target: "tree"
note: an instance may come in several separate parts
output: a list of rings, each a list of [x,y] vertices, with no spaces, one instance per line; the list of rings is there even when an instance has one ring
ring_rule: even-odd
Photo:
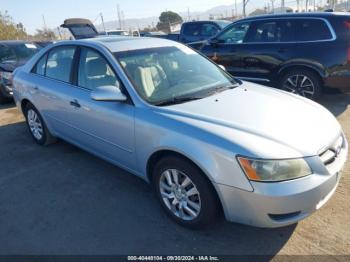
[[[48,29],[42,29],[44,30],[38,29],[37,28],[36,33],[32,38],[36,40],[43,41],[51,41],[56,39],[56,35],[55,34],[52,30]]]
[[[242,1],[243,9],[243,17],[246,17],[246,7],[249,1],[250,0],[244,0]]]
[[[0,12],[0,40],[15,40],[26,39],[27,35],[23,26],[24,25],[20,23],[16,25],[13,21],[12,17],[9,15],[7,11],[3,13]]]
[[[178,14],[174,12],[170,11],[165,11],[167,12],[162,12],[159,18],[159,21],[157,25],[157,29],[161,31],[170,32],[171,30],[171,25],[174,24],[178,24],[183,22],[183,21],[182,17]]]

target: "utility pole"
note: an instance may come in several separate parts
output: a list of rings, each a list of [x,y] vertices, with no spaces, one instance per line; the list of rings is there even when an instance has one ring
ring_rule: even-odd
[[[190,19],[190,10],[188,6],[187,11],[187,21],[190,21],[191,17]]]
[[[124,29],[125,27],[125,18],[123,10],[121,10],[121,15],[122,25],[121,29]]]
[[[275,0],[270,0],[271,2],[272,13],[274,14],[275,12]]]
[[[101,11],[100,15],[103,27],[104,31],[105,32],[106,32],[105,23],[104,25],[104,20],[102,12]]]
[[[61,31],[59,25],[57,28],[59,34],[60,40],[64,39],[62,37]]]
[[[42,15],[44,28],[45,33],[47,30],[46,22],[45,17],[46,16]]]
[[[119,4],[117,4],[117,12],[119,25],[119,29],[123,28],[122,27],[121,14]]]
[[[309,0],[306,0],[305,3],[306,12],[308,12],[309,2]]]
[[[237,0],[235,0],[235,17],[236,19],[238,14],[237,11]]]
[[[285,0],[281,0],[281,10],[284,10],[285,6]]]
[[[300,12],[300,0],[296,0],[297,2],[297,11]]]
[[[243,9],[243,17],[246,17],[246,7],[249,1],[250,0],[244,0],[242,1]]]

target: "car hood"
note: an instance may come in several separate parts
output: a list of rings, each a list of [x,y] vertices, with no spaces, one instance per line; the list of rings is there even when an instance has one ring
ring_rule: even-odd
[[[323,149],[331,144],[342,132],[339,124],[333,115],[323,107],[312,101],[286,92],[249,83],[244,82],[241,86],[204,99],[162,108],[162,114],[201,128],[213,133],[242,146],[253,152],[266,152],[274,150],[281,151],[273,154],[263,154],[273,157],[285,158],[318,155]],[[293,154],[283,153],[289,151]]]
[[[26,60],[18,60],[20,61],[12,60],[8,60],[0,63],[0,69],[1,69],[8,72],[13,72],[16,68],[21,66],[25,64],[26,62]]]

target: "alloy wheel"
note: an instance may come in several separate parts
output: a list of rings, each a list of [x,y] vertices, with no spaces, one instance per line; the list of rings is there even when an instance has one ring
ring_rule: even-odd
[[[177,217],[184,220],[189,221],[193,220],[197,218],[200,212],[201,208],[201,201],[200,194],[196,186],[190,178],[184,173],[178,170],[174,169],[168,169],[161,174],[159,182],[160,191],[161,197],[167,208]]]
[[[283,84],[283,89],[292,93],[294,93],[305,97],[310,99],[314,97],[315,93],[315,87],[314,83],[309,77],[304,75],[299,74],[297,75],[293,75],[288,77]]]
[[[27,119],[30,130],[36,140],[41,140],[43,137],[43,126],[40,119],[38,115],[33,109],[29,109],[27,112]]]

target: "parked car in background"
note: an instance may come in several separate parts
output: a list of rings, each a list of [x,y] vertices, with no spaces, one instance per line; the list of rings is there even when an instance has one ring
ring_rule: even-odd
[[[6,102],[12,98],[12,72],[18,67],[23,65],[36,53],[40,50],[40,47],[36,44],[32,42],[22,41],[0,41],[0,104]]]
[[[110,30],[106,32],[107,35],[114,36],[130,36],[130,35],[129,31],[125,30],[121,30],[117,29],[119,30]]]
[[[196,44],[202,45],[201,41],[209,39],[215,35],[228,25],[232,23],[232,22],[224,20],[210,20],[206,21],[198,21],[186,22],[182,24],[180,32],[176,33],[172,33],[165,35],[155,36],[157,37],[180,42],[187,44],[194,43],[190,46],[194,47],[198,45]]]
[[[53,41],[33,41],[35,44],[43,48],[55,42]]]
[[[14,74],[14,95],[17,106],[24,113],[32,138],[40,145],[48,144],[59,137],[70,142],[127,170],[151,183],[165,212],[181,225],[196,228],[213,222],[222,209],[228,220],[261,227],[279,227],[294,223],[308,216],[323,206],[336,190],[348,152],[348,144],[339,124],[333,115],[323,107],[307,99],[285,92],[234,79],[216,64],[181,43],[155,38],[142,38],[110,37],[56,43],[38,54]]]
[[[231,21],[221,20],[209,20],[207,21],[197,21],[187,22],[183,23],[179,37],[179,41],[183,43],[188,43],[206,40],[214,36],[218,33],[223,29],[232,23]]]
[[[277,87],[306,97],[311,99],[315,99],[320,96],[324,88],[335,88],[345,92],[350,92],[350,13],[300,13],[298,14],[288,14],[251,17],[237,21],[209,40],[192,46],[219,64],[224,66],[230,74],[243,79]]]

